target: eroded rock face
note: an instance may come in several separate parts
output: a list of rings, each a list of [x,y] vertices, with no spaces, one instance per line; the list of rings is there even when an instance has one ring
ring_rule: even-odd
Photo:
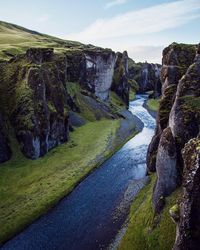
[[[161,71],[162,90],[162,94],[164,92],[165,88],[172,84],[173,84],[177,85],[179,80],[185,73],[188,67],[193,63],[196,51],[195,50],[195,45],[189,45],[173,43],[163,50],[162,68]]]
[[[160,79],[161,65],[157,64],[144,63],[142,67],[141,74],[141,78],[139,84],[139,91],[143,93],[147,91],[149,91],[153,90],[154,92],[154,97],[157,97],[161,95],[161,84]]]
[[[177,178],[178,178],[177,169],[177,159],[176,144],[174,139],[170,128],[169,127],[163,130],[158,148],[156,163],[157,180],[153,195],[153,202],[156,212],[160,212],[160,211],[162,207],[160,203],[162,199],[170,194],[176,189],[178,181]]]
[[[5,100],[1,103],[6,103],[3,108],[11,122],[21,149],[25,156],[32,159],[35,159],[46,154],[52,148],[68,140],[69,126],[72,131],[74,126],[84,124],[84,118],[88,119],[97,120],[104,118],[113,119],[119,116],[113,113],[107,102],[111,88],[116,60],[116,54],[109,49],[104,49],[93,47],[89,47],[84,49],[74,49],[58,54],[54,53],[53,49],[45,48],[31,48],[27,50],[26,54],[14,57],[9,62],[2,64],[0,68],[1,72],[0,77],[1,94]],[[125,77],[122,82],[120,77],[118,86],[115,90],[122,100],[128,100],[129,92],[129,87]],[[124,67],[123,78],[127,73],[127,61],[128,55],[124,52],[120,66]],[[82,120],[78,118],[81,111],[84,117]],[[86,112],[91,112],[88,116]]]
[[[115,62],[115,53],[113,52],[109,52],[104,54],[100,53],[94,54],[96,53],[86,53],[85,58],[86,56],[86,82],[90,89],[94,91],[95,95],[99,98],[104,101],[108,100],[109,96],[109,92],[111,87],[114,70]]]
[[[28,49],[26,53],[27,59],[33,63],[40,64],[43,62],[48,61],[50,61],[52,59],[53,55],[53,50],[54,52],[53,48],[32,48]]]
[[[59,81],[59,71],[55,62],[48,66],[43,64],[38,67],[34,66],[24,69],[24,76],[18,76],[18,80],[16,88],[16,93],[13,97],[16,101],[15,108],[11,115],[12,124],[14,125],[16,135],[21,147],[22,152],[29,158],[34,159],[44,155],[51,149],[61,143],[67,141],[68,137],[68,115],[67,94],[62,81]]]
[[[153,91],[153,93],[152,97],[156,98],[157,97],[161,95],[161,87],[162,87],[160,79],[161,69],[161,65],[159,64],[152,64],[147,62],[143,63],[136,63],[131,59],[129,57],[129,79],[132,80],[136,81],[139,87],[137,91],[140,93],[144,93],[147,91]]]
[[[177,231],[176,240],[173,250],[183,250],[187,249],[188,250],[199,249],[200,241],[200,215],[199,217],[200,211],[200,138],[196,138],[192,139],[187,143],[182,151],[183,161],[184,159],[183,182],[183,197],[180,206],[180,212],[179,219],[177,223]]]
[[[0,143],[1,141],[0,146],[0,163],[4,162],[10,159],[11,155],[11,151],[9,146],[8,143],[8,138],[7,138],[5,129],[4,122],[0,113]]]
[[[172,130],[174,136],[182,148],[186,142],[190,139],[198,135],[199,131],[200,117],[200,54],[197,54],[195,61],[188,69],[184,77],[180,81],[178,87],[174,104],[170,113],[169,124]]]
[[[129,103],[129,89],[130,87],[128,81],[128,55],[126,51],[122,53],[117,53],[117,57],[114,70],[113,82],[112,83],[111,90],[112,90],[117,93],[117,94],[124,102],[128,107]]]
[[[163,131],[169,124],[169,116],[174,102],[178,84],[180,79],[186,72],[188,67],[193,63],[195,56],[195,46],[191,45],[179,44],[174,43],[169,46],[163,50],[163,54],[161,74],[162,90],[162,97],[160,103],[160,105],[157,116],[157,122],[156,137],[159,138]],[[157,148],[158,142],[153,139],[152,140],[149,147],[149,153],[147,159],[147,167],[149,171],[155,170],[155,164],[156,160],[155,160],[157,153]],[[154,161],[151,160],[153,157]],[[151,151],[150,149],[155,149]]]
[[[148,172],[155,172],[156,170],[156,160],[158,147],[160,139],[160,134],[158,133],[156,133],[153,137],[150,144],[149,145],[147,152],[147,155],[146,160],[148,168]]]

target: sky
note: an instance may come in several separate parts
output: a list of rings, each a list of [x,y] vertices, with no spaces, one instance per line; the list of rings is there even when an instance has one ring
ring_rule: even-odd
[[[190,43],[195,44],[200,42],[200,0],[92,0],[22,0],[0,0],[0,20],[14,23],[33,30],[70,40],[75,40],[85,43],[113,49],[115,51],[122,51],[127,50],[130,57],[136,61],[145,61],[157,63],[161,63],[163,48],[174,42]]]

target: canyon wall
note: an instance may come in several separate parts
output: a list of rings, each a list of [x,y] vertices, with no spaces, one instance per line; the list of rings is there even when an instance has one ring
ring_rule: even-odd
[[[69,135],[69,131],[75,123],[84,124],[86,120],[106,118],[112,119],[120,116],[109,106],[109,97],[111,90],[115,92],[124,104],[128,107],[129,99],[129,85],[127,79],[128,70],[127,63],[128,56],[126,52],[122,53],[116,53],[109,49],[103,49],[94,47],[81,49],[73,49],[60,53],[55,53],[52,48],[29,48],[26,53],[15,56],[8,61],[0,63],[0,83],[1,109],[2,119],[0,119],[0,135],[1,139],[0,156],[0,162],[8,160],[11,156],[11,150],[9,146],[8,134],[13,130],[22,151],[25,156],[31,159],[35,159],[46,154],[52,148],[68,140]],[[3,119],[8,123],[7,129],[4,125]]]
[[[129,59],[129,78],[135,81],[138,85],[137,93],[144,93],[148,91],[153,91],[152,97],[154,97],[155,98],[160,96],[161,94],[161,83],[160,79],[161,71],[161,65],[159,64],[147,63],[149,62],[141,63],[135,63],[133,60]]]
[[[199,188],[200,146],[200,92],[200,46],[180,44],[173,43],[163,51],[163,65],[161,70],[162,90],[162,96],[157,117],[157,123],[156,132],[149,147],[147,157],[147,163],[148,171],[152,172],[156,171],[157,179],[154,189],[152,199],[155,212],[159,214],[165,205],[165,197],[169,196],[177,187],[181,186],[182,192],[182,198],[177,202],[175,213],[172,208],[171,214],[174,220],[177,224],[177,234],[174,249],[198,249],[200,238],[199,232],[200,232],[198,216],[200,210],[199,199],[200,201]]]

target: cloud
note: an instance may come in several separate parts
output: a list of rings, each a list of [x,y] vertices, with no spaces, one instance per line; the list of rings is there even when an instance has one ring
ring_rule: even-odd
[[[172,2],[156,5],[152,7],[145,8],[140,10],[127,12],[111,18],[103,19],[99,19],[87,27],[82,31],[78,33],[70,34],[65,37],[68,39],[77,40],[88,43],[94,42],[101,41],[105,39],[137,35],[151,34],[178,27],[190,22],[191,21],[200,17],[200,0],[180,0]]]
[[[44,23],[48,21],[49,21],[50,16],[46,14],[45,14],[41,16],[37,19],[38,24],[39,23]]]
[[[114,0],[109,2],[105,5],[105,9],[108,9],[113,7],[117,5],[121,5],[127,2],[127,0]]]
[[[164,45],[158,46],[136,46],[138,45],[130,47],[127,48],[128,52],[130,58],[132,58],[137,62],[142,62],[147,61],[153,63],[160,63],[161,65],[162,51],[165,47]]]

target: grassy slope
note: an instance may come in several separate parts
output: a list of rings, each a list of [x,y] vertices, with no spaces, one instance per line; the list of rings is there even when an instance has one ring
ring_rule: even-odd
[[[177,198],[180,193],[180,189],[176,190],[171,196],[166,199],[166,205],[163,212],[160,217],[155,217],[152,206],[152,196],[153,188],[155,181],[155,175],[152,175],[149,183],[141,190],[136,198],[133,202],[131,208],[129,218],[129,223],[128,228],[119,246],[119,250],[139,250],[143,249],[154,250],[171,250],[174,243],[176,226],[172,221],[169,214],[169,209],[177,202]],[[158,223],[159,219],[161,221]]]
[[[10,57],[8,53],[10,53],[14,55],[24,52],[28,49],[26,48],[35,47],[53,47],[55,50],[57,52],[69,49],[76,48],[81,48],[86,46],[78,42],[68,41],[64,40],[54,37],[42,34],[32,31],[29,30],[19,26],[3,22],[0,21],[0,60],[6,60],[10,59]]]
[[[96,167],[120,146],[120,142],[116,143],[116,132],[120,124],[120,120],[107,120],[95,121],[95,114],[78,94],[77,100],[81,107],[81,113],[86,120],[91,121],[71,134],[70,141],[52,150],[45,156],[34,161],[27,159],[21,154],[19,149],[15,140],[11,140],[14,154],[11,160],[1,165],[0,170],[0,243],[10,238],[45,212],[52,206],[56,204],[62,197],[70,192],[81,180],[85,176],[95,167]],[[30,31],[18,26],[2,22],[0,22],[0,60],[8,60],[12,57],[10,54],[14,55],[25,52],[28,47],[53,47],[56,53],[71,50],[83,49],[86,46],[77,42],[67,41]],[[110,106],[115,112],[124,107],[124,105],[115,93],[111,92]],[[72,96],[77,90],[73,83],[69,86]]]
[[[33,161],[27,159],[20,153],[18,149],[15,149],[15,154],[11,160],[1,165],[0,172],[0,225],[1,231],[0,238],[0,242],[4,241],[19,231],[38,217],[65,195],[69,193],[79,181],[104,159],[110,155],[113,151],[115,147],[110,147],[111,142],[114,140],[116,131],[119,126],[119,120],[100,120],[102,121],[88,123],[71,134],[70,142],[63,144],[49,152],[46,156]]]
[[[153,111],[157,111],[159,106],[159,99],[150,99],[147,101],[147,105],[149,109]]]

